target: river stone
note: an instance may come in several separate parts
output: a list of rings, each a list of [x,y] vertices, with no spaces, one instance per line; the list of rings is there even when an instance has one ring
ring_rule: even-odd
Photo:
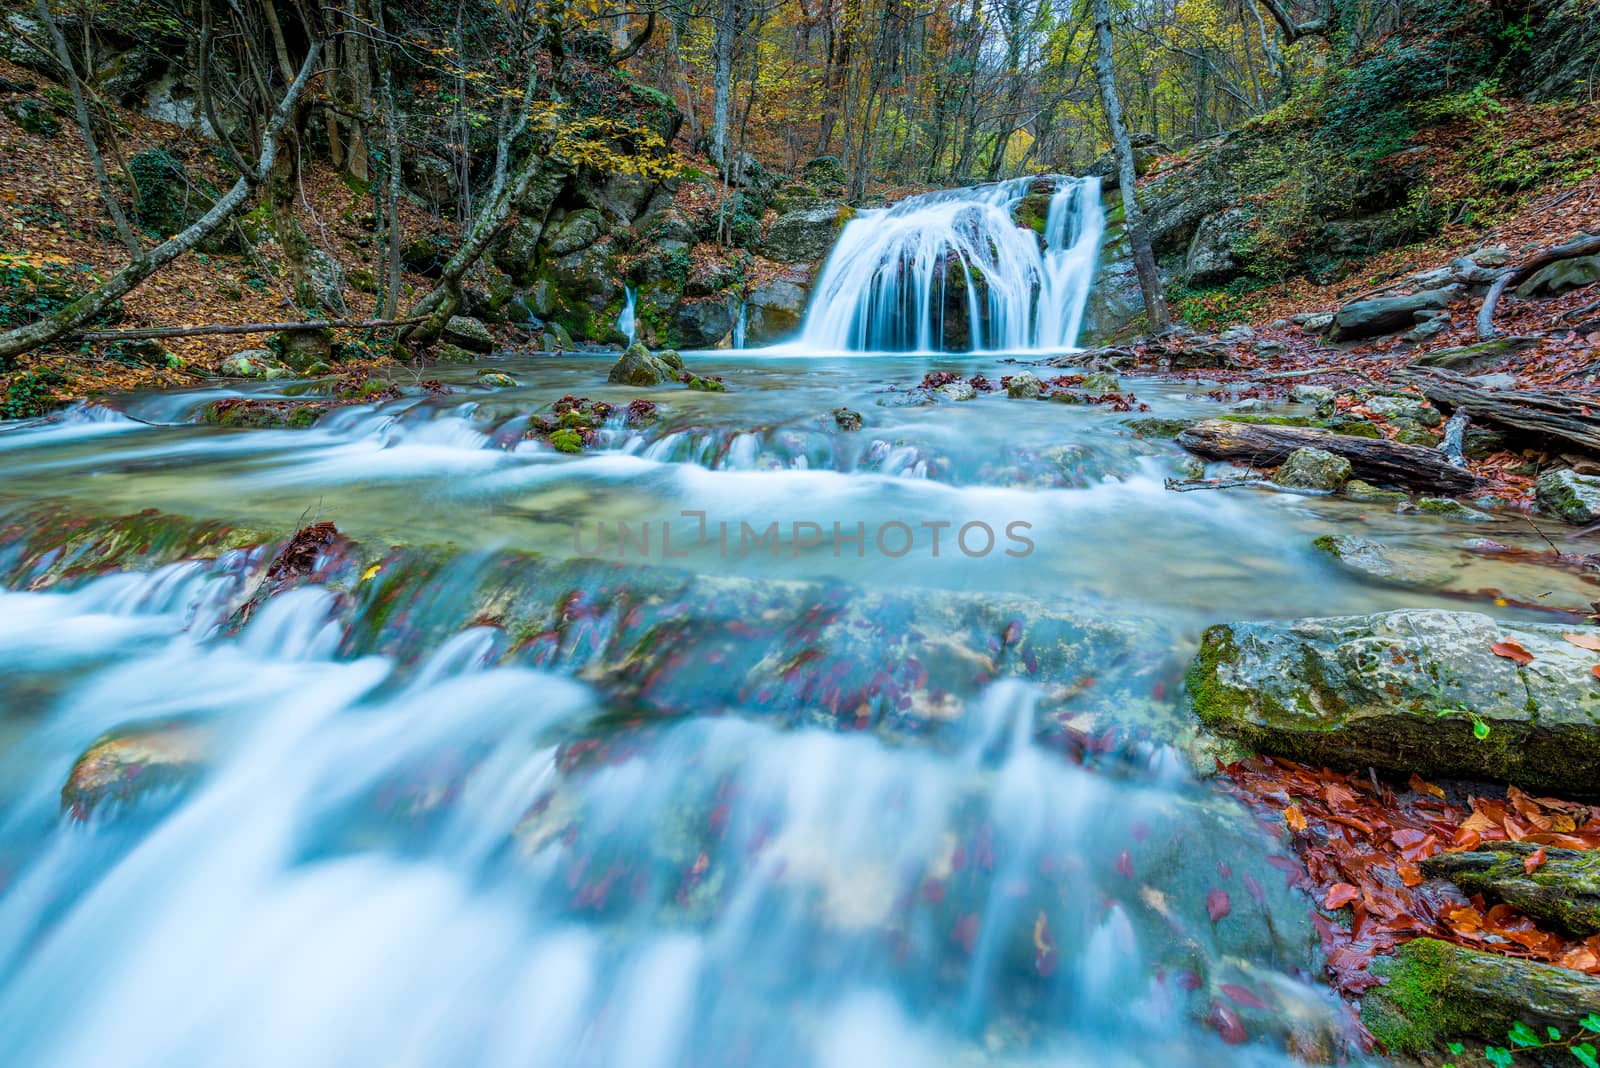
[[[1188,697],[1200,720],[1213,731],[1267,753],[1343,768],[1372,766],[1397,773],[1512,782],[1528,788],[1589,794],[1600,775],[1600,689],[1590,671],[1596,656],[1563,640],[1563,627],[1527,624],[1509,625],[1477,613],[1418,609],[1370,615],[1277,622],[1241,622],[1208,627],[1188,676]],[[1490,650],[1508,639],[1519,643],[1534,658],[1525,667]],[[1489,727],[1488,737],[1479,741],[1467,709]]]
[[[483,370],[478,372],[477,381],[480,385],[496,388],[506,388],[515,387],[518,383],[511,376],[501,372]]]
[[[1008,397],[1024,399],[1037,399],[1043,391],[1043,384],[1038,377],[1030,372],[1025,371],[1010,377],[1006,385]]]
[[[842,430],[851,432],[860,430],[863,425],[863,418],[859,412],[848,408],[839,408],[833,412],[836,425]]]
[[[226,377],[253,378],[265,378],[268,372],[275,366],[277,358],[272,351],[265,349],[246,349],[225,358],[219,365],[219,373]]]
[[[935,391],[946,400],[961,402],[976,399],[977,395],[977,389],[969,383],[960,381],[944,384]]]
[[[1319,536],[1313,543],[1316,548],[1331,555],[1346,569],[1386,582],[1413,587],[1436,587],[1443,584],[1448,576],[1448,569],[1440,564],[1437,558],[1420,551],[1384,545],[1372,540],[1352,535],[1339,534]]]
[[[456,315],[449,318],[443,330],[443,337],[454,344],[471,351],[483,353],[492,352],[495,346],[494,339],[483,322],[466,316]]]
[[[1490,842],[1473,851],[1440,853],[1421,862],[1423,873],[1429,877],[1449,879],[1467,894],[1482,894],[1490,900],[1509,904],[1537,921],[1580,939],[1600,933],[1600,851],[1542,847],[1530,842]],[[1530,873],[1524,863],[1539,849],[1544,849],[1544,859]]]
[[[1445,310],[1453,294],[1446,290],[1428,290],[1411,295],[1379,298],[1351,303],[1341,308],[1334,316],[1329,336],[1331,340],[1348,341],[1389,334],[1415,325],[1417,312]]]
[[[1085,391],[1098,394],[1119,393],[1122,388],[1119,377],[1114,373],[1107,371],[1099,371],[1085,375],[1079,388]]]
[[[1428,427],[1440,426],[1444,420],[1442,414],[1427,402],[1419,399],[1378,395],[1365,398],[1364,405],[1373,414],[1383,416],[1392,420],[1403,420],[1415,422]]]
[[[1572,524],[1584,525],[1596,522],[1600,517],[1600,477],[1578,474],[1568,468],[1542,473],[1536,484],[1536,500],[1542,511]]]
[[[816,207],[787,212],[776,219],[758,247],[760,254],[769,259],[782,263],[816,262],[826,257],[849,213],[841,204],[827,203]]]
[[[793,282],[779,279],[762,283],[752,288],[746,298],[746,341],[753,344],[766,344],[781,341],[798,331],[805,313],[807,293],[803,287]]]
[[[196,777],[210,749],[213,731],[184,720],[164,720],[117,729],[96,739],[75,762],[61,791],[62,810],[80,820],[85,819],[105,802],[130,802],[154,788],[181,786]]]
[[[1511,1027],[1519,1021],[1541,1033],[1550,1025],[1571,1034],[1579,1017],[1600,1011],[1600,979],[1569,969],[1466,948],[1431,938],[1418,938],[1399,946],[1392,955],[1376,959],[1369,970],[1386,981],[1363,994],[1361,1022],[1392,1054],[1446,1053],[1446,1043],[1467,1038],[1502,1046]]]
[[[476,362],[480,355],[451,342],[442,341],[433,346],[432,357],[438,363],[467,364]]]
[[[1320,406],[1332,402],[1338,391],[1334,387],[1318,385],[1297,385],[1291,388],[1290,397],[1293,402]]]
[[[1600,254],[1561,260],[1544,267],[1516,289],[1518,298],[1529,299],[1540,296],[1556,296],[1600,281]]]
[[[1349,460],[1322,449],[1304,447],[1293,450],[1272,478],[1276,485],[1293,488],[1331,491],[1339,489],[1350,478],[1353,469]]]
[[[638,387],[652,387],[673,380],[676,376],[672,367],[665,361],[650,354],[644,345],[636,343],[627,349],[608,374],[608,382]]]
[[[1332,325],[1336,316],[1332,313],[1318,313],[1305,316],[1299,319],[1298,324],[1304,333],[1325,333]]]

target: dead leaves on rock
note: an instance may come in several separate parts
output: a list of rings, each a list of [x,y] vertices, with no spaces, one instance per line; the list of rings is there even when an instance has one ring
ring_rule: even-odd
[[[1463,803],[1452,802],[1444,789],[1413,774],[1406,789],[1397,792],[1359,773],[1343,773],[1260,756],[1224,768],[1232,789],[1270,824],[1286,826],[1305,869],[1287,871],[1288,883],[1301,887],[1328,911],[1349,909],[1348,927],[1315,910],[1312,917],[1323,939],[1329,973],[1341,991],[1355,996],[1379,982],[1366,968],[1373,958],[1414,937],[1431,936],[1467,946],[1600,974],[1600,936],[1579,942],[1543,929],[1508,905],[1487,903],[1479,894],[1468,897],[1448,881],[1424,878],[1420,862],[1437,853],[1469,850],[1494,841],[1526,841],[1545,848],[1600,849],[1600,807],[1529,795],[1511,786],[1502,797],[1472,796]],[[1525,860],[1531,870],[1543,862],[1542,849]]]

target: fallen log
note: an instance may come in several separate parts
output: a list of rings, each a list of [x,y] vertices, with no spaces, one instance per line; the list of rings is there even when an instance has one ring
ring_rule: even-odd
[[[1176,437],[1177,444],[1208,459],[1240,461],[1260,466],[1279,465],[1297,448],[1318,448],[1348,459],[1356,477],[1380,484],[1400,485],[1425,491],[1453,494],[1469,491],[1479,482],[1472,473],[1451,465],[1443,453],[1433,449],[1379,439],[1353,437],[1319,429],[1207,420],[1191,426]]]
[[[1479,850],[1438,854],[1421,862],[1425,876],[1448,879],[1469,894],[1479,894],[1511,905],[1523,913],[1581,939],[1600,933],[1600,852],[1538,846],[1530,842],[1485,842]]]
[[[426,316],[401,319],[330,320],[304,321],[266,322],[238,324],[212,324],[192,326],[139,328],[120,330],[80,332],[60,339],[66,341],[109,341],[165,339],[201,336],[236,335],[324,329],[368,330],[389,328],[427,321]]]
[[[1553,440],[1591,452],[1600,452],[1600,413],[1600,397],[1575,394],[1486,388],[1461,375],[1440,369],[1412,367],[1396,370],[1392,379],[1417,387],[1435,406],[1447,411],[1464,410],[1474,422]]]
[[[1586,234],[1540,253],[1519,266],[1506,269],[1495,279],[1486,295],[1478,316],[1477,329],[1480,339],[1487,340],[1498,336],[1493,320],[1498,303],[1507,288],[1521,284],[1542,268],[1560,260],[1600,253],[1600,236]]]

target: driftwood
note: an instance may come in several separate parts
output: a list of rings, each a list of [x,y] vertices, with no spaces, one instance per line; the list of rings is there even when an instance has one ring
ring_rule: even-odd
[[[1469,472],[1451,465],[1445,456],[1437,450],[1378,439],[1355,437],[1318,429],[1205,420],[1185,430],[1176,437],[1177,444],[1198,455],[1212,459],[1239,461],[1265,466],[1280,464],[1296,449],[1306,447],[1321,449],[1349,460],[1355,476],[1381,484],[1396,484],[1426,491],[1454,494],[1471,490],[1479,481]]]
[[[1475,422],[1554,440],[1586,451],[1600,453],[1600,397],[1521,390],[1505,390],[1485,388],[1465,377],[1448,371],[1413,367],[1397,371],[1393,378],[1419,388],[1435,406],[1448,411],[1465,411]]]
[[[67,341],[109,341],[163,339],[215,335],[236,335],[322,329],[370,330],[397,327],[426,321],[426,316],[403,319],[330,320],[210,325],[81,332],[61,339]]]
[[[1538,254],[1518,267],[1507,269],[1496,278],[1485,297],[1478,316],[1477,327],[1479,338],[1487,340],[1498,336],[1493,320],[1497,304],[1507,288],[1520,284],[1544,267],[1561,260],[1600,253],[1600,235],[1584,235]]]

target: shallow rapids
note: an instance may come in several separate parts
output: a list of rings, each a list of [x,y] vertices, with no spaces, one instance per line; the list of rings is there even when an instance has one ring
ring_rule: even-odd
[[[1194,733],[1181,699],[1183,668],[1206,622],[1438,605],[1543,619],[1586,607],[1592,583],[1481,545],[1543,546],[1522,518],[1475,523],[1287,493],[1169,493],[1161,483],[1186,461],[1170,444],[1137,438],[1126,420],[1216,411],[1178,385],[1126,381],[1150,413],[1007,399],[928,404],[910,388],[930,369],[1009,375],[1016,363],[899,358],[761,359],[690,358],[729,384],[724,394],[609,388],[604,358],[503,360],[518,389],[481,390],[466,370],[443,376],[454,392],[340,410],[309,430],[222,430],[188,422],[215,391],[145,397],[0,434],[0,954],[0,1062],[9,1065],[610,1065],[1285,1064],[1347,1050],[1347,1013],[1322,982],[1316,937],[1281,836],[1190,770]],[[578,457],[521,437],[527,418],[565,394],[661,404],[654,426],[611,425]],[[1448,578],[1429,592],[1377,584],[1340,569],[1310,544],[1328,531],[1355,532],[1430,552]],[[285,535],[323,520],[344,538],[292,581],[267,576]],[[862,430],[842,430],[833,410],[860,411]]]

